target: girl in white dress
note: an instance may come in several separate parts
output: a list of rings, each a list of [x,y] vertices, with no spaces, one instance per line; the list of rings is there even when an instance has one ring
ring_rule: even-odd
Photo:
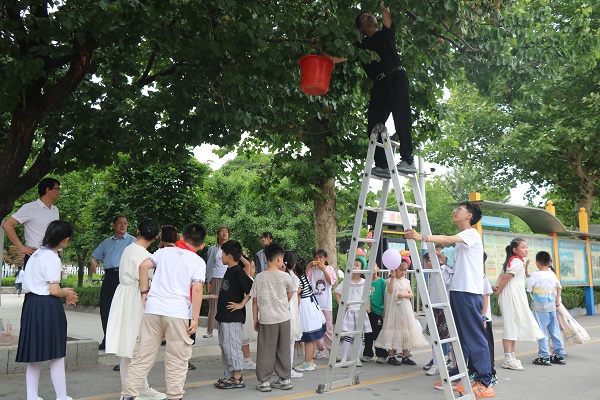
[[[388,350],[388,364],[398,366],[402,364],[411,365],[417,365],[414,361],[409,358],[409,350],[413,348],[428,346],[429,344],[416,323],[416,321],[411,300],[414,296],[410,282],[405,276],[409,266],[408,262],[404,258],[400,265],[397,269],[390,272],[391,277],[387,281],[387,289],[385,295],[383,322],[383,327],[378,337],[375,342],[375,346]],[[395,358],[394,351],[402,349],[401,361]]]
[[[498,296],[498,300],[503,319],[503,333],[502,337],[505,356],[505,360],[502,364],[503,368],[521,371],[524,369],[520,361],[514,355],[516,341],[536,341],[544,337],[542,332],[529,307],[525,286],[525,266],[524,259],[528,254],[527,244],[523,239],[515,238],[506,248],[506,257],[503,268],[503,272],[498,279],[497,286],[493,287],[494,293]]]
[[[145,220],[138,226],[137,239],[134,243],[125,248],[120,261],[119,272],[119,278],[120,282],[117,288],[112,302],[107,326],[106,341],[106,353],[113,353],[120,357],[120,373],[122,385],[124,384],[137,340],[144,311],[144,306],[139,286],[139,265],[151,255],[146,248],[158,238],[159,224],[153,220]],[[139,397],[148,398],[163,399],[167,396],[151,388],[146,381]]]
[[[290,337],[291,365],[292,369],[291,376],[293,378],[301,378],[304,374],[294,370],[294,357],[295,343],[301,340],[303,332],[301,328],[299,312],[299,288],[300,282],[294,271],[293,271],[298,262],[298,257],[294,252],[287,250],[284,255],[284,265],[285,271],[292,277],[292,285],[294,289],[289,303],[290,313]]]

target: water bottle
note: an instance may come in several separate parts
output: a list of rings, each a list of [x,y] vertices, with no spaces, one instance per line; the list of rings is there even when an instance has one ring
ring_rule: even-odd
[[[7,336],[11,336],[12,334],[12,324],[10,320],[7,323],[6,337]]]

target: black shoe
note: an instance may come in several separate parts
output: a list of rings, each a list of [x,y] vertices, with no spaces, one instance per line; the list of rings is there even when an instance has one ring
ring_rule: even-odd
[[[188,360],[188,370],[195,370],[196,368],[196,366],[190,362]]]
[[[413,174],[417,172],[417,170],[414,161],[409,163],[409,162],[403,160],[403,161],[399,162],[396,167],[398,172],[400,173],[409,174]]]
[[[378,177],[382,179],[391,179],[391,173],[390,175],[389,169],[380,167],[373,167],[371,171],[371,175]]]
[[[116,372],[120,371],[120,365],[117,365],[113,367],[113,371],[117,371]]]
[[[416,362],[412,360],[407,356],[403,357],[402,358],[402,364],[410,365],[412,366],[416,365]]]
[[[544,358],[538,357],[532,361],[533,364],[538,365],[551,366],[551,359],[549,358]]]
[[[99,344],[98,349],[101,350],[105,350],[105,343],[103,342]]]
[[[564,356],[560,356],[554,355],[550,358],[550,362],[554,364],[556,364],[565,365],[566,363],[565,357]]]
[[[433,362],[432,358],[429,363],[428,363],[424,366],[423,367],[424,370],[428,370],[432,367],[433,363]]]
[[[396,366],[400,366],[402,364],[396,357],[392,356],[390,358],[389,356],[387,363],[390,365]]]

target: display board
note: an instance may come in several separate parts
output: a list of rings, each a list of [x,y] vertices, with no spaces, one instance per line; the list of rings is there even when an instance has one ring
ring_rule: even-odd
[[[486,263],[486,273],[490,282],[494,284],[499,276],[502,272],[504,262],[506,257],[506,253],[505,249],[513,239],[518,237],[525,240],[527,244],[529,252],[526,260],[530,260],[529,267],[529,274],[538,270],[535,264],[535,255],[540,251],[546,251],[553,255],[553,245],[551,237],[535,235],[520,235],[513,233],[509,233],[493,231],[483,231],[484,248],[488,257]]]
[[[558,247],[560,266],[560,279],[562,285],[585,285],[589,284],[588,269],[585,241],[577,240],[559,239],[558,243]]]
[[[591,255],[592,273],[593,281],[594,285],[600,285],[600,242],[591,242]]]

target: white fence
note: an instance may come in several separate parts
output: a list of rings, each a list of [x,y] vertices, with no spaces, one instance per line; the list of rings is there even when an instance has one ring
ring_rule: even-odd
[[[2,278],[11,276],[15,276],[15,274],[18,268],[16,264],[10,264],[3,261],[2,270]],[[78,274],[78,266],[70,264],[68,265],[63,265],[62,269],[63,277],[72,274]],[[103,275],[105,270],[101,267],[99,267],[96,272],[98,274]],[[84,276],[88,276],[88,268],[84,266]]]

